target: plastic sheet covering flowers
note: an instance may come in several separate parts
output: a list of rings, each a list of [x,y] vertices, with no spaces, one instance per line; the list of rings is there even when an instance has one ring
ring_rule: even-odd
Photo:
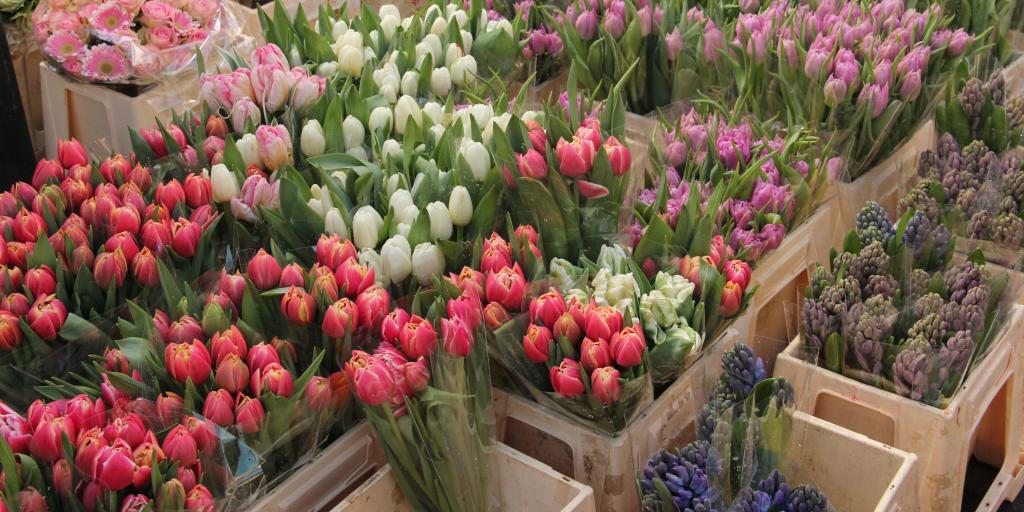
[[[955,393],[973,361],[979,360],[1000,331],[1002,314],[999,307],[1008,274],[986,266],[980,253],[972,253],[969,260],[952,264],[954,240],[943,224],[933,224],[925,213],[908,210],[894,226],[880,205],[870,202],[857,214],[857,229],[847,236],[842,253],[833,250],[830,267],[818,266],[814,271],[800,314],[800,330],[807,348],[823,367],[920,402],[940,407]]]
[[[709,399],[698,416],[697,439],[684,447],[660,451],[650,459],[638,477],[642,510],[650,512],[699,510],[825,512],[832,510],[827,498],[813,483],[798,485],[787,481],[786,474],[791,463],[787,458],[790,442],[794,389],[785,379],[767,378],[764,362],[741,342],[722,356],[722,376],[713,384]]]
[[[35,34],[48,60],[58,69],[80,80],[108,84],[149,84],[192,67],[197,50],[210,53],[215,45],[225,46],[238,32],[236,22],[220,0],[188,0],[176,2],[156,0],[122,1],[68,0],[42,0],[32,17]]]

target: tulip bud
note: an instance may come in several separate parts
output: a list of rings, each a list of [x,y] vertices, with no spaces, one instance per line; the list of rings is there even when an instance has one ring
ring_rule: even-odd
[[[391,109],[387,107],[376,107],[371,113],[369,118],[368,127],[372,132],[385,131],[385,132],[389,131],[392,121],[393,114]]]
[[[594,396],[603,404],[610,405],[618,401],[621,397],[623,391],[621,382],[619,381],[621,374],[617,369],[607,366],[591,370],[591,389]]]
[[[468,324],[461,317],[453,317],[452,319],[442,318],[442,344],[446,352],[457,357],[464,357],[468,356],[475,342],[474,337]]]
[[[743,298],[743,287],[738,283],[731,281],[727,281],[723,288],[719,312],[724,317],[729,317],[735,315],[739,310],[742,304]]]
[[[428,242],[419,244],[414,250],[411,258],[412,272],[414,276],[420,284],[425,286],[430,284],[435,276],[441,276],[445,269],[445,259],[444,255],[438,246]]]
[[[44,340],[49,341],[55,340],[68,315],[67,311],[63,303],[53,295],[44,295],[38,297],[35,302],[29,310],[27,317],[27,321],[31,329]]]
[[[73,138],[69,140],[58,140],[57,157],[64,169],[70,169],[76,166],[89,166],[88,157],[84,147],[77,139]]]
[[[385,241],[381,249],[381,268],[383,275],[393,282],[399,282],[403,280],[412,273],[412,252],[407,239],[399,235],[397,235]]]
[[[564,397],[573,398],[580,396],[585,392],[585,386],[581,379],[578,363],[573,360],[566,358],[557,366],[550,367],[550,380],[553,390],[558,394]]]
[[[217,164],[212,167],[211,172],[212,197],[214,201],[221,203],[226,202],[238,195],[239,186],[233,173],[223,164]]]
[[[293,379],[290,373],[278,363],[270,363],[261,369],[257,369],[252,372],[251,383],[251,392],[257,397],[261,396],[264,390],[282,397],[287,397],[291,396],[293,389]]]
[[[217,363],[217,368],[215,378],[215,384],[230,393],[237,393],[245,389],[249,382],[250,373],[249,369],[239,356],[232,353],[227,355]],[[215,420],[215,422],[224,426],[222,423]]]
[[[19,512],[48,512],[48,507],[46,498],[40,491],[33,487],[29,486],[18,492],[18,496]]]
[[[55,417],[46,416],[34,427],[32,438],[29,442],[29,450],[32,456],[45,462],[51,463],[63,457],[62,436],[66,434],[69,439],[76,439],[77,427],[70,418],[61,416]]]
[[[525,296],[526,281],[518,264],[517,262],[510,268],[506,266],[497,272],[488,274],[486,278],[486,297],[488,301],[500,303],[505,308],[516,311],[521,310]]]
[[[566,311],[566,304],[561,294],[556,289],[552,289],[530,302],[529,310],[530,322],[539,323],[549,327],[554,326],[557,321]]]
[[[213,512],[215,509],[215,502],[212,494],[204,485],[197,484],[187,494],[185,500],[185,510],[188,512]]]
[[[356,211],[353,217],[353,240],[356,246],[361,249],[374,249],[379,241],[379,232],[383,226],[383,220],[378,212],[371,206],[366,205],[360,208]]]
[[[355,305],[347,298],[342,298],[329,306],[325,312],[322,327],[324,334],[331,338],[339,339],[344,338],[347,334],[355,331],[359,325],[359,312]]]
[[[523,346],[526,357],[531,361],[537,363],[544,363],[548,361],[549,357],[549,352],[552,341],[552,334],[548,328],[537,324],[531,324],[523,338]]]
[[[318,156],[324,153],[326,146],[324,131],[319,121],[315,119],[311,119],[306,122],[302,129],[300,137],[300,147],[302,154],[308,158]]]
[[[204,345],[197,339],[190,343],[170,343],[165,349],[165,364],[168,374],[180,383],[185,384],[190,378],[195,386],[205,383],[211,372],[211,362],[209,353]]]
[[[414,314],[405,324],[399,334],[399,339],[403,352],[411,358],[428,357],[436,350],[437,344],[437,334],[432,324],[428,321]]]
[[[250,260],[247,266],[247,274],[258,290],[268,290],[277,286],[282,274],[282,269],[273,256],[267,253],[264,249],[260,249],[256,255]]]
[[[646,342],[643,337],[643,331],[635,326],[625,327],[622,331],[614,333],[611,339],[611,353],[617,365],[625,368],[629,368],[640,365],[643,361],[643,355],[647,347]]]
[[[430,230],[431,238],[437,240],[447,240],[452,237],[453,229],[453,220],[446,205],[440,201],[436,201],[428,204],[426,208],[430,221]]]
[[[265,343],[260,343],[251,347],[248,352],[247,359],[247,363],[251,371],[263,368],[270,364],[275,363],[280,364],[281,360],[278,351],[272,346]]]
[[[19,346],[22,340],[22,332],[20,328],[20,322],[18,316],[8,311],[0,311],[0,351],[12,351]]]
[[[356,350],[350,359],[345,365],[345,371],[348,381],[352,383],[361,402],[370,406],[380,405],[396,394],[398,390],[394,375],[387,364],[374,358],[365,352]]]
[[[844,81],[834,77],[830,77],[826,82],[824,88],[824,93],[825,103],[832,108],[836,108],[845,101],[847,86]]]
[[[247,169],[253,166],[262,167],[262,163],[260,157],[260,143],[254,134],[247,133],[234,143],[243,160],[243,164]],[[237,131],[243,131],[235,129]]]
[[[186,492],[182,483],[177,479],[172,479],[165,482],[160,488],[157,494],[155,510],[158,512],[166,512],[184,510],[184,505]]]
[[[259,431],[266,414],[261,402],[257,399],[253,399],[243,395],[238,395],[238,400],[235,407],[235,411],[236,425],[241,432],[248,434],[253,434]]]
[[[281,304],[281,309],[286,319],[290,322],[297,325],[305,325],[310,323],[316,317],[316,306],[314,297],[303,289],[292,285],[282,297]]]
[[[179,422],[183,413],[184,404],[182,397],[172,392],[165,392],[158,397],[156,401],[156,408],[158,417],[162,425],[169,426]]]
[[[466,160],[476,181],[483,182],[491,165],[491,161],[489,153],[482,143],[474,141],[464,141],[461,146],[459,151],[459,155]]]

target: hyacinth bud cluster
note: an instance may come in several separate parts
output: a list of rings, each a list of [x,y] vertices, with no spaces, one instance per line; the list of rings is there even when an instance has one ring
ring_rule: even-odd
[[[954,390],[964,375],[977,343],[986,336],[986,319],[997,301],[992,300],[992,284],[998,277],[971,261],[949,266],[942,262],[949,258],[916,258],[921,252],[947,250],[952,244],[948,230],[934,224],[927,214],[914,210],[904,221],[901,243],[889,244],[888,252],[877,239],[853,252],[836,253],[829,270],[820,266],[814,270],[800,314],[800,329],[806,346],[819,354],[844,354],[842,366],[873,377],[866,379],[891,378],[896,393],[930,404],[938,404]],[[879,231],[877,225],[886,226],[884,212],[874,204],[866,206],[858,217],[858,234]],[[890,262],[905,255],[916,257],[904,260],[925,268],[900,269],[891,267]]]
[[[749,471],[747,464],[758,465],[757,455],[761,439],[760,420],[750,418],[752,431],[749,448],[734,445],[730,448],[747,454],[725,461],[722,456],[723,442],[735,443],[731,436],[715,436],[717,421],[732,423],[745,413],[743,406],[754,386],[766,378],[764,363],[747,345],[738,344],[722,356],[723,374],[713,388],[711,400],[704,408],[698,420],[698,439],[680,449],[660,451],[650,459],[638,477],[641,490],[641,504],[644,511],[658,511],[666,509],[703,511],[722,510],[750,511],[785,510],[805,510],[825,512],[829,509],[828,499],[814,486],[789,487],[783,474],[775,470],[735,491],[719,487],[726,464],[745,466],[728,468],[730,472]],[[793,387],[783,380],[774,378],[769,394],[771,406],[778,409],[793,406]],[[662,503],[666,495],[671,497],[672,504]]]

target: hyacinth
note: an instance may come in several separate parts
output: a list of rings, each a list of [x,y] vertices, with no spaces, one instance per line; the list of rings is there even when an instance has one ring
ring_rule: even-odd
[[[862,286],[866,285],[869,278],[874,275],[886,272],[889,266],[890,258],[886,253],[881,243],[876,241],[862,249],[860,253],[855,256],[848,270],[851,276],[855,278]]]
[[[917,338],[924,339],[933,348],[939,347],[945,340],[946,329],[939,314],[932,313],[917,320],[908,331],[908,338]]]
[[[755,485],[754,488],[768,495],[771,499],[771,506],[774,508],[780,508],[784,506],[790,493],[789,487],[785,480],[784,476],[777,470],[773,470],[770,474]]]
[[[977,306],[983,310],[987,310],[988,308],[990,296],[990,291],[988,285],[983,283],[976,287],[969,289],[962,300],[960,302],[961,305],[973,305]]]
[[[960,145],[950,133],[943,133],[940,137],[937,144],[937,156],[942,160],[946,160],[950,155],[959,154],[961,149]]]
[[[1008,119],[1008,125],[1011,130],[1015,130],[1024,129],[1024,96],[1014,96],[1007,100],[1004,107],[1006,111]]]
[[[945,196],[948,201],[955,201],[961,191],[971,187],[975,182],[969,173],[958,168],[952,168],[942,177],[942,183]],[[959,159],[958,162],[963,162],[963,159]]]
[[[1007,169],[1003,159],[994,152],[987,150],[978,160],[977,168],[972,175],[981,180],[997,181],[1001,180]]]
[[[991,231],[992,223],[992,217],[990,212],[986,210],[982,210],[974,213],[968,222],[967,231],[968,236],[972,238],[983,239],[988,239]]]
[[[921,401],[930,396],[930,392],[938,388],[938,384],[932,376],[937,362],[939,354],[929,346],[928,341],[922,338],[913,338],[907,342],[906,348],[897,355],[892,366],[895,389],[898,394],[916,401]]]
[[[959,303],[966,297],[968,290],[980,285],[983,279],[981,268],[972,262],[968,261],[952,267],[945,272],[943,276],[945,285],[948,293],[949,300]]]
[[[862,303],[855,304],[850,309],[848,317],[844,325],[844,338],[851,348],[859,367],[867,372],[878,374],[882,372],[883,343],[887,342],[898,313],[889,300],[879,296],[875,296]]]
[[[687,445],[680,450],[679,455],[685,460],[704,470],[709,477],[714,478],[723,473],[723,461],[720,454],[714,450],[712,444],[706,440],[697,440]]]
[[[1002,73],[992,73],[986,85],[987,90],[991,99],[996,106],[1002,106],[1005,96],[1005,80]]]
[[[929,293],[928,289],[931,276],[927,271],[920,269],[913,269],[910,274],[908,282],[909,282],[910,294],[913,297],[920,297]]]
[[[1012,246],[1019,246],[1024,245],[1024,220],[1013,214],[1004,214],[992,221],[991,234],[991,239],[995,242]]]
[[[863,295],[868,297],[876,295],[889,299],[893,297],[897,289],[898,285],[896,281],[892,276],[885,274],[877,274],[869,277],[867,284],[864,286]]]
[[[831,314],[836,315],[846,311],[847,308],[861,300],[861,292],[859,284],[854,278],[847,276],[837,282],[833,285],[825,288],[820,297],[821,302]]]
[[[756,384],[767,377],[763,360],[757,356],[749,346],[738,342],[735,347],[723,354],[721,363],[724,371],[722,379],[735,395],[741,397],[741,400],[748,396]]]
[[[1009,196],[1005,196],[1000,200],[997,211],[1001,215],[1015,215],[1018,211],[1018,206],[1017,202],[1014,198]]]
[[[902,239],[903,244],[913,251],[916,252],[921,250],[929,240],[932,230],[932,225],[927,215],[921,212],[916,212],[909,221],[904,232]]]
[[[831,272],[823,265],[817,265],[813,271],[810,280],[809,285],[812,297],[819,297],[824,289],[824,288],[833,284],[833,280],[834,278]]]
[[[957,331],[954,335],[949,338],[944,349],[944,356],[950,376],[958,381],[962,375],[966,372],[968,364],[973,354],[975,347],[975,342],[970,332],[964,331]]]
[[[986,154],[991,153],[983,140],[975,140],[961,149],[961,155],[963,158],[962,166],[957,170],[967,171],[971,176],[978,176],[982,160]]]
[[[1019,203],[1024,202],[1024,171],[1020,170],[1009,172],[1004,176],[1002,188],[1005,193]]]
[[[831,263],[831,268],[834,273],[838,273],[840,269],[848,269],[853,260],[855,256],[854,254],[847,252],[842,252],[837,254]]]
[[[933,257],[943,260],[950,249],[951,249],[952,235],[945,225],[940,225],[935,229],[932,250]]]
[[[771,509],[772,498],[767,493],[749,488],[743,488],[738,492],[729,508],[729,512],[767,512]]]
[[[973,188],[969,188],[960,192],[955,201],[956,207],[966,216],[971,216],[978,210],[979,202],[977,189]]]
[[[924,150],[919,156],[917,167],[917,172],[919,177],[927,179],[933,179],[941,176],[941,162],[939,156],[931,150]]]
[[[938,182],[926,179],[917,183],[905,196],[901,197],[897,207],[899,215],[901,215],[908,210],[913,210],[924,213],[930,221],[937,222],[941,214],[941,207],[936,199],[929,194],[928,189],[931,183],[938,183]]]
[[[829,335],[839,331],[839,317],[830,313],[828,309],[821,301],[814,299],[808,299],[801,310],[801,326],[806,345],[813,350],[820,351]]]
[[[826,496],[816,487],[812,485],[802,485],[793,489],[789,494],[784,510],[788,512],[828,512],[830,509],[830,505]]]
[[[703,407],[697,418],[697,439],[710,442],[716,429],[718,417],[727,412],[731,412],[741,397],[734,395],[729,395],[730,391],[726,385],[720,380],[713,385],[710,400]]]
[[[983,86],[980,80],[976,78],[971,78],[964,86],[959,95],[959,100],[967,117],[973,122],[980,117],[985,103],[985,98]]]
[[[663,508],[654,480],[661,480],[672,495],[673,503],[678,510],[711,511],[717,500],[715,490],[711,487],[708,477],[701,468],[684,459],[677,453],[661,450],[646,465],[641,479],[642,505],[644,511],[658,511]]]
[[[941,308],[945,302],[939,294],[935,293],[928,293],[914,300],[912,311],[915,318],[921,318],[931,314],[938,314]]]
[[[1024,165],[1024,157],[1017,148],[1006,152],[1002,155],[1003,164],[1005,167],[1007,172],[1015,172],[1021,170]]]
[[[863,245],[868,245],[875,241],[885,244],[895,231],[892,223],[889,219],[887,212],[876,202],[870,201],[859,211],[856,217],[856,230],[860,238]]]
[[[967,305],[958,304],[950,302],[942,305],[937,315],[940,319],[942,324],[943,332],[967,332],[972,336],[978,335],[984,330],[985,318],[985,314],[983,308],[973,304]]]

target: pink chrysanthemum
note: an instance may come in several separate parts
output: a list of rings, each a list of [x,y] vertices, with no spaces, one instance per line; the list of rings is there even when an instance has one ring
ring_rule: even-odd
[[[118,33],[129,29],[131,22],[131,15],[116,3],[108,2],[103,4],[93,12],[89,22],[99,31],[105,33]]]
[[[110,45],[102,44],[93,47],[88,52],[83,63],[85,76],[93,80],[115,82],[128,78],[129,70],[129,64],[119,49]]]
[[[48,37],[44,45],[44,49],[50,57],[60,62],[63,62],[81,55],[84,50],[84,45],[81,39],[75,34],[66,32],[56,32]]]

